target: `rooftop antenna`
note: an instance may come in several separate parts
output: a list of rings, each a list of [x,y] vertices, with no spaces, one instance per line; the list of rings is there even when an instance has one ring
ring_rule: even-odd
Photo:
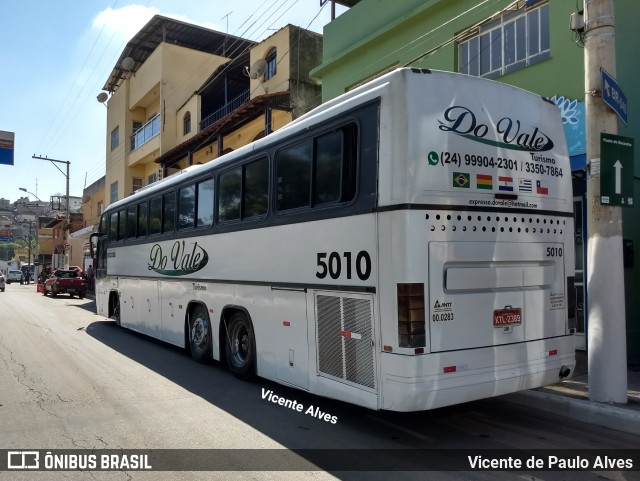
[[[233,11],[231,11],[224,16],[220,18],[222,19],[226,19],[226,35],[228,35],[229,29],[229,25],[228,27],[229,21],[229,17],[232,12],[233,14]],[[225,56],[226,48],[226,43],[227,39],[225,35],[225,38],[223,42],[223,50],[222,55]]]

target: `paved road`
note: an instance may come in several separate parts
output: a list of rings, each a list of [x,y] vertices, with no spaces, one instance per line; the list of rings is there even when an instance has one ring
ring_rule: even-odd
[[[376,412],[310,395],[262,380],[248,383],[235,380],[221,364],[198,365],[182,350],[116,327],[113,323],[94,314],[94,302],[63,296],[53,299],[35,293],[35,286],[10,285],[0,296],[0,449],[165,449],[228,449],[234,467],[262,465],[267,457],[280,469],[292,468],[289,460],[267,449],[402,449],[403,456],[390,458],[401,467],[412,467],[410,449],[466,449],[465,453],[487,454],[486,449],[543,449],[547,450],[574,449],[576,455],[591,449],[633,449],[640,446],[640,437],[595,427],[493,399],[428,412],[412,413]],[[86,472],[30,473],[0,472],[0,479],[265,479],[361,480],[405,479],[478,479],[579,480],[588,479],[640,480],[640,472],[544,472],[520,473],[490,472],[373,473],[333,471],[330,462],[301,451],[301,459],[313,459],[321,470],[304,472],[218,472],[200,473]],[[307,409],[311,405],[337,418],[335,424],[274,404],[261,397],[269,390],[280,396],[297,401]],[[445,468],[450,452],[438,450],[429,464]],[[356,464],[361,457],[352,451],[343,451]],[[390,451],[366,451],[377,455],[388,458]],[[417,450],[415,456],[431,456]]]

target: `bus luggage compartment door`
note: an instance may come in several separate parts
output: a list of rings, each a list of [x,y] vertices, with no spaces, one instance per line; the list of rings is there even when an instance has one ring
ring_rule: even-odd
[[[469,242],[429,242],[429,331],[431,352],[484,347],[528,341],[566,335],[565,278],[561,243]]]
[[[306,292],[302,290],[271,287],[274,307],[273,312],[278,313],[275,326],[276,340],[276,375],[278,379],[300,388],[309,390],[308,327]]]

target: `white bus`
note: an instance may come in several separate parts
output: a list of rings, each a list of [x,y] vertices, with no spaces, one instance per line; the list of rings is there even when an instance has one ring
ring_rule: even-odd
[[[316,394],[372,408],[399,411],[423,410],[548,385],[569,376],[575,365],[574,346],[575,303],[571,172],[559,113],[555,105],[533,94],[496,82],[457,74],[415,69],[399,69],[328,102],[273,134],[206,164],[190,167],[107,207],[92,243],[97,245],[96,296],[97,313],[116,320],[119,325],[190,350],[196,361],[222,360],[240,379],[255,375]]]

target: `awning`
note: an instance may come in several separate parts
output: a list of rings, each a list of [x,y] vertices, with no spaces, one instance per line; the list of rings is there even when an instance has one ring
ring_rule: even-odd
[[[75,238],[87,236],[93,233],[95,225],[91,225],[70,234],[70,237]]]

